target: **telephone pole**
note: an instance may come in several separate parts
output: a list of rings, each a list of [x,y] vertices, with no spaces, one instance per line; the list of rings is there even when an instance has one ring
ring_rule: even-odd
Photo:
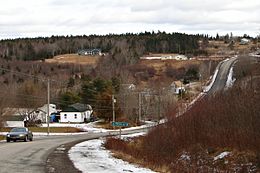
[[[50,81],[48,77],[47,82],[47,116],[46,120],[47,126],[47,134],[48,136],[50,132],[49,123],[50,119],[49,114],[50,110],[49,112],[50,102]]]
[[[139,111],[139,122],[141,122],[141,115],[142,103],[141,96],[141,92],[139,92],[138,95]]]
[[[113,113],[113,117],[112,121],[115,122],[115,104],[114,106],[115,102],[114,93],[112,96],[112,107]]]

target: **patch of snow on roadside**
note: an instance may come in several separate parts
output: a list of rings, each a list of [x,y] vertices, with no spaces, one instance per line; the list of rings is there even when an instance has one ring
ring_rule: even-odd
[[[233,77],[233,67],[231,67],[229,72],[225,87],[225,89],[227,89],[233,86],[234,83],[236,79],[234,78]]]
[[[217,156],[215,158],[214,156],[214,161],[221,159],[222,159],[231,153],[226,151],[221,153]]]
[[[219,70],[217,69],[216,69],[211,81],[211,83],[207,86],[205,87],[203,91],[206,92],[208,92],[211,88],[213,85],[215,81]]]
[[[135,165],[130,164],[120,159],[117,159],[113,157],[110,151],[106,150],[105,149],[102,145],[104,141],[100,139],[96,139],[94,140],[86,141],[82,143],[76,145],[69,150],[69,156],[72,161],[77,169],[78,169],[84,173],[97,173],[101,172],[112,173],[135,172],[142,173],[152,173],[154,172],[149,169],[143,168],[141,168]]]

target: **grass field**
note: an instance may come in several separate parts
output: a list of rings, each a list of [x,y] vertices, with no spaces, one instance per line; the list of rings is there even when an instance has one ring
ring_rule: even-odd
[[[97,62],[100,56],[82,56],[75,54],[66,54],[62,55],[56,56],[51,59],[46,59],[45,62],[50,63],[70,63],[74,64],[89,65],[96,65]]]

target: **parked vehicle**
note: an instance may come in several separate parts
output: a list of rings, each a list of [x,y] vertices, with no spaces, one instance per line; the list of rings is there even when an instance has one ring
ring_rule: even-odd
[[[17,127],[12,129],[11,130],[6,136],[6,140],[7,142],[14,141],[14,142],[18,140],[23,140],[25,142],[29,141],[28,140],[32,141],[33,140],[33,136],[32,132],[27,129],[29,128],[21,127]]]

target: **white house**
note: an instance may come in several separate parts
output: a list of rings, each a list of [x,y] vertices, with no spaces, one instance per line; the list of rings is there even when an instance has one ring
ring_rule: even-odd
[[[183,55],[176,55],[174,58],[174,59],[179,60],[188,60],[187,56]]]
[[[243,45],[249,44],[250,40],[245,38],[243,38],[240,40],[240,44]]]
[[[5,117],[6,119],[6,120],[4,124],[6,127],[24,127],[25,125],[25,117],[24,117],[20,115],[14,115]]]
[[[47,111],[48,105],[46,104],[41,107],[37,108],[37,110],[35,110],[34,114],[36,114],[37,118],[38,119],[42,121],[40,122],[47,122],[47,118],[46,114],[47,116]],[[57,113],[56,105],[54,104],[50,104],[49,107],[49,116],[54,113]]]
[[[171,83],[170,88],[171,91],[176,94],[180,94],[181,92],[185,92],[185,88],[183,83],[180,81],[175,81]]]
[[[100,55],[101,57],[102,54],[101,49],[86,49],[84,50],[80,50],[78,51],[78,55],[89,55],[93,56],[96,55]]]
[[[91,117],[93,111],[91,106],[89,105],[78,103],[76,103],[71,105],[67,108],[60,112],[60,122],[63,123],[82,123],[88,121]]]
[[[140,59],[147,60],[188,60],[188,57],[184,55],[180,54],[170,54],[156,55],[156,54],[153,56],[148,56],[140,57]]]

